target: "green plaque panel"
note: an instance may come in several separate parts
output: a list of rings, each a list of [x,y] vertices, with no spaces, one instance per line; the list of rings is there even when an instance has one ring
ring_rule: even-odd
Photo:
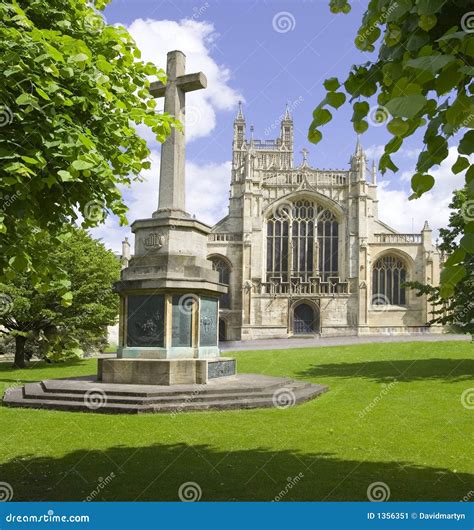
[[[172,299],[172,347],[191,347],[192,343],[192,310],[194,299],[191,295],[175,295]]]
[[[210,298],[201,298],[200,319],[200,346],[217,346],[217,331],[218,311],[217,300]]]
[[[130,295],[128,298],[127,331],[127,346],[160,347],[164,347],[164,328],[165,316],[164,295]]]

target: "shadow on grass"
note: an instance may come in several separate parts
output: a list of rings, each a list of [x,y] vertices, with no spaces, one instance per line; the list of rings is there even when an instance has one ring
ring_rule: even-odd
[[[416,466],[405,462],[376,462],[339,459],[328,453],[309,454],[286,450],[272,450],[264,448],[238,449],[228,452],[219,451],[208,445],[188,445],[183,443],[170,445],[160,444],[143,447],[111,447],[104,450],[78,450],[56,458],[24,455],[2,465],[0,472],[1,480],[12,485],[15,501],[79,501],[91,497],[97,501],[179,501],[178,490],[183,483],[194,482],[202,492],[202,501],[269,501],[280,495],[282,501],[366,501],[368,487],[375,482],[383,482],[382,490],[390,491],[390,501],[459,501],[472,490],[473,476],[465,473],[455,473],[445,469]]]
[[[387,382],[395,380],[407,382],[421,380],[432,380],[436,379],[447,382],[465,381],[474,377],[474,359],[445,359],[433,358],[418,360],[392,360],[374,361],[351,363],[339,363],[314,365],[298,373],[298,377],[335,377],[348,378],[361,377],[371,379],[378,382]]]

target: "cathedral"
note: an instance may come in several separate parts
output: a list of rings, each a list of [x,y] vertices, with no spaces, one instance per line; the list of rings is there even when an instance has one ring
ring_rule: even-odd
[[[404,334],[441,331],[439,327],[427,327],[432,308],[424,296],[416,297],[416,292],[404,287],[404,282],[414,280],[435,285],[439,282],[440,256],[432,241],[432,232],[427,221],[420,233],[399,233],[383,222],[383,212],[378,211],[376,166],[369,170],[366,157],[359,140],[347,169],[323,170],[310,167],[305,149],[300,163],[294,163],[293,120],[288,107],[281,121],[279,136],[273,140],[254,140],[252,127],[248,138],[243,110],[240,105],[234,124],[232,152],[232,168],[228,214],[213,227],[208,239],[208,258],[219,273],[220,282],[229,285],[228,293],[220,297],[219,334],[221,340],[242,340],[291,337],[297,335],[329,336],[375,334]]]

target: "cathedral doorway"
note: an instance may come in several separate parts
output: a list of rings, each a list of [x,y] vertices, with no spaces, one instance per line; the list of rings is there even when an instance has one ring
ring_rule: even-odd
[[[319,321],[318,314],[314,307],[307,303],[300,303],[294,307],[293,314],[293,323],[292,330],[294,334],[311,334],[319,331]]]
[[[226,335],[226,323],[224,319],[220,318],[219,321],[219,341],[223,341],[227,340]]]

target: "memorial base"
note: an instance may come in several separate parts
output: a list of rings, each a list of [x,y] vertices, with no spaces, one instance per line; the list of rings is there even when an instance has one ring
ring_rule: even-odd
[[[115,359],[98,359],[98,380],[104,383],[147,385],[207,384],[210,379],[236,375],[236,359],[219,357],[212,359],[134,359],[127,358]]]

